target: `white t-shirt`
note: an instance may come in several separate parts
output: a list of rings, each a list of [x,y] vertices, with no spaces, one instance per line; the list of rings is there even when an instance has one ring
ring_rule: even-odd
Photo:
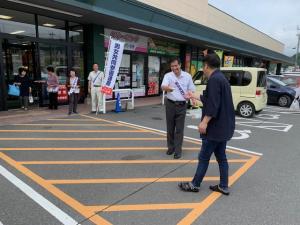
[[[91,81],[91,88],[95,87],[94,86],[94,85],[99,86],[103,85],[102,84],[102,82],[104,78],[104,74],[103,72],[98,70],[97,72],[93,71],[90,72],[88,78],[89,81]]]

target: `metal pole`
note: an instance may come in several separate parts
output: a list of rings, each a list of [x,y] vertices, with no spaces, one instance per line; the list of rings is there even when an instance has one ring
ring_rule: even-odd
[[[298,65],[298,60],[299,48],[300,36],[300,32],[299,34],[300,29],[298,25],[297,27],[297,33],[298,39],[297,48],[296,55],[295,59],[296,57],[295,62],[295,69],[297,69]]]
[[[298,61],[299,47],[300,38],[300,34],[297,35],[298,37],[297,49],[296,54],[295,66],[297,69],[298,65]]]

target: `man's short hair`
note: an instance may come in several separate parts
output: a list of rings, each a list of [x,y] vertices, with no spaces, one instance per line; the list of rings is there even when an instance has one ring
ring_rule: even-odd
[[[181,62],[179,58],[178,57],[174,57],[170,59],[169,64],[170,64],[176,61],[179,63],[177,64],[181,64]]]
[[[220,59],[218,55],[214,53],[215,54],[210,54],[206,55],[203,59],[203,64],[207,64],[210,68],[215,69],[220,68],[220,63],[221,65]]]
[[[48,66],[47,69],[48,72],[50,72],[54,73],[54,67],[52,66]]]
[[[24,70],[27,74],[27,69],[26,68],[22,66],[23,67],[20,67],[18,71],[20,75]]]

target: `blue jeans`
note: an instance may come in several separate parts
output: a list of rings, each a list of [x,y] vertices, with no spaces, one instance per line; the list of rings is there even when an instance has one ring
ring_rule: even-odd
[[[203,139],[202,141],[202,145],[201,150],[199,154],[198,159],[199,160],[197,170],[192,182],[195,187],[200,187],[200,185],[206,173],[212,153],[214,153],[219,166],[220,176],[220,182],[219,186],[223,189],[227,189],[228,187],[228,172],[229,168],[228,164],[225,149],[226,151],[226,141],[219,142]]]

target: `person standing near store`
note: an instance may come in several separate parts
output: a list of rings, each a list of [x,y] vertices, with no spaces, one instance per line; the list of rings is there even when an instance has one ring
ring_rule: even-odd
[[[209,79],[205,90],[198,100],[201,100],[203,104],[201,121],[198,128],[202,142],[201,150],[198,157],[199,161],[195,176],[191,182],[183,182],[179,183],[180,190],[191,192],[199,192],[200,185],[206,173],[212,153],[214,153],[219,166],[220,176],[220,185],[209,186],[212,191],[220,192],[225,195],[229,195],[228,184],[228,171],[229,169],[226,154],[226,145],[233,135],[235,127],[235,114],[230,85],[225,77],[219,69],[220,67],[220,58],[215,54],[207,54],[203,60],[203,73]]]
[[[47,90],[49,94],[49,109],[53,109],[57,110],[58,108],[58,99],[59,81],[57,76],[54,72],[54,68],[52,66],[48,66],[50,67],[47,67],[48,76],[47,81]]]
[[[102,109],[103,105],[103,95],[101,91],[102,82],[104,78],[104,74],[103,72],[99,70],[98,64],[93,64],[93,71],[90,72],[88,78],[89,83],[88,86],[88,91],[91,96],[92,105],[92,109],[91,113],[95,113],[98,110]]]
[[[21,67],[19,70],[19,74],[15,78],[14,84],[18,86],[19,86],[20,90],[20,96],[19,96],[21,108],[25,110],[28,110],[29,95],[31,94],[32,90],[31,86],[31,82],[27,74],[27,71],[25,67]]]
[[[167,143],[168,149],[166,153],[168,155],[172,155],[174,152],[174,159],[178,159],[181,158],[182,152],[182,147],[184,131],[184,127],[187,105],[187,101],[191,93],[195,91],[195,87],[192,80],[192,76],[188,73],[181,70],[181,64],[179,58],[175,58],[170,61],[171,72],[165,74],[164,78],[161,85],[162,90],[167,93],[166,110],[167,134]]]
[[[72,112],[76,114],[78,113],[77,110],[78,97],[80,92],[80,80],[76,75],[76,73],[74,69],[71,69],[69,74],[70,76],[67,80],[66,87],[67,85],[69,100],[69,110],[68,115],[71,115],[72,113]]]

